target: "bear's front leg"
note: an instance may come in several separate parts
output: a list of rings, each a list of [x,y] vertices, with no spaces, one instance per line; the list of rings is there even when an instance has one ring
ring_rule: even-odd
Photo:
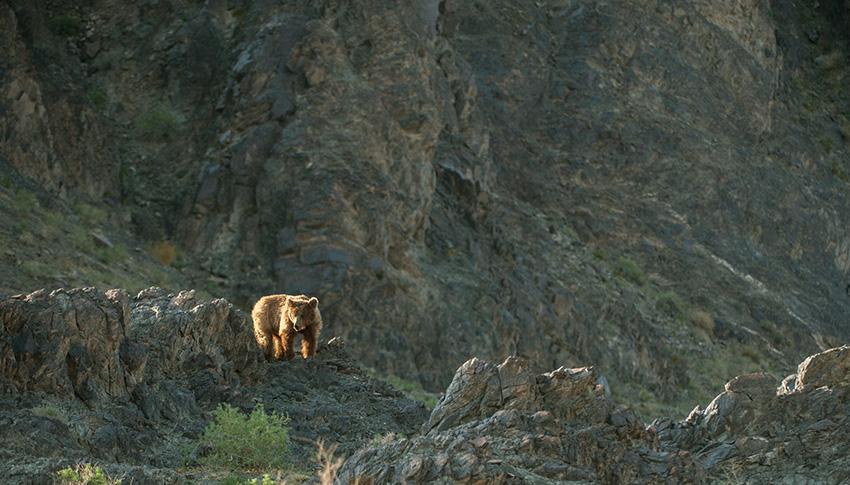
[[[289,331],[282,337],[283,345],[284,357],[287,361],[293,359],[295,354],[294,349],[294,340],[296,335],[294,331]]]
[[[315,327],[311,326],[304,330],[301,335],[302,337],[302,344],[301,353],[303,358],[307,359],[315,356],[317,344],[317,334]]]
[[[284,348],[283,344],[279,335],[273,334],[272,333],[271,337],[273,345],[272,344],[273,350],[273,357],[275,361],[279,361],[283,359],[284,355]]]

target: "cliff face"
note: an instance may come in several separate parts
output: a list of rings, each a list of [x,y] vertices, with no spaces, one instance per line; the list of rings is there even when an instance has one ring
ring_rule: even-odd
[[[850,301],[845,290],[850,269],[847,56],[848,4],[836,0],[806,7],[789,1],[676,2],[633,0],[606,4],[592,1],[241,1],[12,2],[0,4],[0,154],[7,171],[30,177],[48,194],[110,201],[119,206],[111,224],[133,228],[136,240],[176,242],[185,279],[226,294],[245,308],[263,292],[306,292],[320,296],[328,332],[346,337],[363,363],[440,388],[470,355],[494,358],[521,353],[539,370],[594,361],[621,389],[649,407],[686,405],[738,372],[761,369],[784,372],[806,354],[846,341]]]

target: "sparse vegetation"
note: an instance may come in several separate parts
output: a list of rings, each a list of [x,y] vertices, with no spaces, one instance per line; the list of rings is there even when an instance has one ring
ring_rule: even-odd
[[[89,103],[93,106],[99,110],[103,110],[108,105],[109,101],[109,97],[107,91],[102,87],[97,85],[93,85],[88,88],[86,92],[86,98]]]
[[[152,244],[149,249],[151,256],[165,266],[170,266],[176,258],[177,254],[177,250],[175,245],[168,241],[159,241],[159,242]]]
[[[761,355],[753,346],[749,345],[743,345],[741,348],[741,355],[747,358],[753,362],[753,363],[760,364],[761,360]]]
[[[370,441],[370,445],[378,445],[391,443],[402,436],[392,432],[384,434],[377,433],[372,437]]]
[[[46,405],[44,406],[38,406],[31,409],[32,415],[44,417],[60,421],[67,424],[67,419],[63,412],[58,408],[54,406]]]
[[[401,391],[410,398],[424,403],[428,409],[432,409],[436,406],[438,399],[438,395],[425,390],[420,383],[404,379],[394,375],[389,375],[386,379],[387,382]]]
[[[216,468],[261,469],[269,469],[282,468],[289,451],[288,418],[274,413],[267,415],[262,405],[258,405],[249,416],[245,416],[237,409],[222,403],[214,413],[214,420],[208,425],[200,439],[200,446],[209,448],[209,452],[199,460],[202,464]]]
[[[637,262],[625,256],[621,256],[618,260],[616,265],[615,272],[616,275],[638,285],[642,285],[646,282],[646,277],[643,270]]]
[[[91,225],[99,225],[104,223],[107,218],[107,212],[103,209],[93,205],[83,202],[74,203],[74,209],[82,222]]]
[[[71,14],[63,14],[50,18],[48,21],[48,29],[56,35],[67,37],[73,37],[78,36],[82,31],[83,27],[83,23],[79,16]]]
[[[68,467],[58,471],[57,473],[60,483],[64,484],[83,485],[120,485],[122,480],[110,477],[99,467],[89,464],[81,464],[74,467]]]
[[[771,320],[764,320],[760,322],[760,326],[766,336],[774,345],[782,343],[785,338],[783,334],[777,324]]]
[[[714,335],[715,327],[715,322],[711,314],[704,310],[693,310],[690,314],[690,321],[698,328],[705,332],[710,337]]]
[[[832,165],[832,172],[836,177],[845,182],[850,182],[850,177],[845,169],[841,165],[838,160],[833,160]]]
[[[183,122],[183,118],[181,114],[168,104],[158,104],[140,115],[136,120],[135,126],[140,136],[147,140],[156,141],[170,140],[177,134]]]
[[[670,317],[680,321],[684,319],[687,312],[687,305],[679,295],[673,291],[664,291],[657,296],[655,307],[658,311]]]
[[[31,260],[21,263],[21,270],[26,274],[30,276],[37,277],[42,277],[51,275],[53,272],[53,268],[48,264],[41,261]]]
[[[40,208],[40,204],[35,194],[28,190],[22,188],[15,191],[13,202],[16,208],[19,212],[24,211],[31,211]]]
[[[103,262],[109,264],[113,264],[125,261],[130,258],[127,248],[120,244],[114,244],[111,246],[103,247],[98,250],[98,258]]]
[[[838,121],[839,129],[841,135],[845,142],[850,142],[850,121],[847,117],[841,116]]]

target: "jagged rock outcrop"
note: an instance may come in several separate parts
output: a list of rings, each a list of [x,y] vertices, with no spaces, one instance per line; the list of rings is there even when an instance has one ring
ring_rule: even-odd
[[[204,480],[203,473],[180,474],[177,468],[196,459],[192,445],[207,423],[210,411],[223,401],[249,411],[262,402],[267,410],[290,416],[293,453],[312,455],[312,443],[319,439],[340,443],[339,452],[349,453],[376,434],[412,433],[426,417],[424,405],[410,400],[386,384],[367,377],[348,356],[339,340],[321,346],[316,361],[268,364],[253,339],[252,326],[245,314],[223,299],[199,300],[191,290],[173,294],[152,286],[131,298],[124,290],[99,291],[93,288],[43,290],[0,300],[0,439],[4,444],[0,453],[5,479],[11,483],[50,482],[53,470],[78,462],[95,461],[137,483],[178,483],[187,480]]]
[[[688,452],[662,450],[654,434],[647,431],[634,413],[615,404],[606,393],[606,386],[594,368],[560,369],[540,375],[531,372],[526,361],[513,357],[497,366],[474,358],[459,368],[450,386],[417,438],[391,440],[361,449],[345,463],[338,478],[339,483],[354,483],[356,479],[378,483],[426,483],[459,481],[463,483],[552,483],[565,481],[587,483],[698,482],[703,471]]]
[[[850,347],[845,346],[808,357],[782,385],[766,374],[751,374],[729,380],[724,391],[703,409],[700,405],[684,420],[658,419],[646,428],[628,408],[617,406],[606,393],[606,384],[594,368],[564,369],[535,376],[521,358],[510,358],[498,366],[474,358],[460,367],[447,391],[416,438],[388,440],[362,448],[344,463],[337,483],[362,481],[422,483],[561,483],[565,481],[585,483],[695,483],[720,481],[739,483],[843,483],[850,479],[850,383],[847,371],[850,360]]]
[[[781,384],[767,375],[752,375],[735,378],[726,385],[726,389],[704,408],[698,406],[684,421],[657,420],[648,428],[655,432],[666,448],[689,449],[713,476],[743,483],[842,483],[850,480],[850,382],[847,375],[850,364],[850,347],[844,346],[813,355],[799,365],[797,373],[786,378]]]

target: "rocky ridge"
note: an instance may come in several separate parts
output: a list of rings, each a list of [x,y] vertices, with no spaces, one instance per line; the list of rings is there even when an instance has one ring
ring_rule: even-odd
[[[811,356],[777,387],[777,380],[763,373],[740,376],[728,381],[723,392],[704,407],[698,405],[685,420],[657,419],[646,427],[628,408],[614,404],[605,381],[594,368],[560,369],[536,376],[524,360],[512,356],[497,366],[474,358],[459,368],[443,399],[439,402],[418,436],[367,446],[348,459],[340,473],[340,483],[351,483],[356,479],[374,480],[378,483],[612,483],[844,483],[850,479],[850,378],[850,347],[844,346]]]
[[[122,290],[82,288],[35,292],[0,300],[0,438],[5,443],[0,458],[10,484],[49,480],[56,469],[78,462],[93,462],[136,483],[210,482],[221,478],[192,465],[203,450],[185,453],[209,420],[209,412],[222,401],[250,412],[259,402],[267,409],[290,415],[295,456],[310,456],[314,440],[340,443],[339,452],[347,457],[336,482],[481,483],[695,483],[733,480],[737,483],[839,483],[850,479],[850,427],[850,347],[835,348],[809,357],[781,383],[768,374],[749,374],[729,380],[722,394],[681,421],[661,417],[646,426],[632,410],[613,399],[611,386],[595,367],[561,368],[539,375],[525,358],[513,356],[497,366],[475,357],[461,366],[429,417],[423,405],[405,398],[390,386],[365,375],[337,338],[322,345],[315,361],[269,364],[260,358],[246,315],[222,299],[202,300],[189,290],[171,294],[152,287],[132,297]]]

